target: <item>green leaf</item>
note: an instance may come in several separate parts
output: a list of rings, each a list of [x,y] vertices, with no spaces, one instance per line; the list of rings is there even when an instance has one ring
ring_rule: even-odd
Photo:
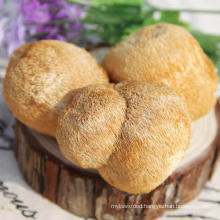
[[[149,4],[147,1],[142,1],[141,6],[140,4],[141,10],[140,8],[140,13],[144,15],[145,14],[152,11],[155,11],[155,9],[150,5]]]
[[[179,21],[180,13],[177,11],[161,11],[161,15],[160,20],[164,21],[162,22],[174,23],[178,23]]]
[[[211,55],[213,54],[220,53],[217,51],[220,51],[220,36],[216,35],[208,34],[195,30],[191,29],[193,30],[190,30],[191,34],[198,40],[201,46],[206,52],[207,53]],[[220,57],[220,54],[219,55]]]
[[[93,5],[106,5],[119,4],[134,5],[140,5],[142,2],[142,0],[91,0]]]
[[[83,6],[88,6],[91,4],[86,0],[61,0],[67,2],[71,4],[75,4]]]
[[[217,72],[220,80],[220,55],[217,54],[219,53],[214,53],[216,54],[207,54],[211,59],[215,65],[217,69]]]

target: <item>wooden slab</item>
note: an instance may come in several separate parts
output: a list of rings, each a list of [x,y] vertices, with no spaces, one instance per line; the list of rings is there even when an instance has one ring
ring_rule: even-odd
[[[72,213],[79,216],[95,218],[99,220],[127,220],[131,219],[140,220],[151,220],[157,218],[165,211],[164,207],[157,209],[150,208],[150,205],[159,205],[174,206],[184,204],[196,197],[206,183],[211,177],[214,171],[219,152],[219,134],[220,104],[218,103],[215,108],[208,114],[197,121],[192,123],[192,134],[191,143],[184,159],[170,177],[162,184],[149,194],[130,194],[118,190],[106,183],[99,175],[96,171],[89,169],[83,169],[71,163],[62,156],[59,150],[56,140],[50,137],[41,134],[27,127],[20,122],[16,120],[15,131],[16,135],[15,154],[22,174],[29,185],[46,198]],[[127,205],[136,205],[136,208],[126,208]],[[121,205],[120,209],[117,205]]]

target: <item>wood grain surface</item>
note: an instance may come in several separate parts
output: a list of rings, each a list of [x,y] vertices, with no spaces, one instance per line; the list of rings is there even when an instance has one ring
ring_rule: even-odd
[[[203,188],[205,184],[211,177],[214,171],[219,153],[218,143],[219,141],[219,129],[218,125],[220,114],[220,104],[218,103],[215,109],[201,119],[192,124],[192,135],[190,147],[184,159],[180,165],[166,181],[149,194],[131,194],[120,191],[106,183],[99,175],[96,171],[80,168],[65,159],[60,152],[56,140],[47,136],[40,134],[17,121],[15,127],[16,135],[15,154],[22,174],[29,185],[35,190],[51,201],[72,213],[80,216],[106,220],[141,219],[151,220],[157,218],[166,210],[164,206],[176,208],[180,205],[184,204],[196,197]],[[156,205],[158,209],[151,208]]]

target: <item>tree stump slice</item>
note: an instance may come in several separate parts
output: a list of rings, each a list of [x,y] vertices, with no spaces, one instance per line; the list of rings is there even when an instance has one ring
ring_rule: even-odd
[[[155,219],[162,215],[165,210],[164,208],[155,209],[143,207],[140,205],[182,205],[195,198],[202,189],[207,181],[210,179],[214,171],[219,152],[219,133],[220,105],[218,102],[216,107],[208,114],[197,121],[192,123],[192,134],[191,143],[185,157],[178,167],[166,181],[150,193],[146,194],[130,194],[116,189],[104,181],[96,171],[89,169],[84,169],[77,166],[70,162],[61,155],[56,140],[50,137],[41,134],[29,128],[17,120],[15,127],[16,138],[15,139],[15,154],[22,174],[27,183],[36,191],[46,198],[72,213],[79,216],[95,218],[99,220],[150,220]],[[139,208],[117,208],[111,206],[113,205],[133,205],[131,204],[139,205]]]

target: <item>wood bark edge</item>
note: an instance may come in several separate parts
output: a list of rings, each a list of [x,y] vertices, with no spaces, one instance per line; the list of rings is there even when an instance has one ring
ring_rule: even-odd
[[[217,160],[219,156],[219,137],[220,131],[219,126],[216,138],[210,146],[208,152],[185,169],[173,173],[164,183],[148,194],[130,194],[118,190],[106,183],[98,174],[85,172],[80,171],[64,163],[59,159],[50,154],[44,148],[30,133],[28,128],[20,122],[16,120],[15,129],[15,146],[14,151],[22,174],[27,183],[36,191],[51,201],[70,212],[76,215],[84,217],[92,217],[101,220],[127,220],[131,219],[140,220],[151,220],[161,216],[167,207],[185,204],[196,197],[203,188],[205,184],[211,177],[215,169]],[[220,122],[220,105],[218,101],[216,107],[216,112],[218,120],[218,125]],[[151,207],[161,205],[161,208],[155,209]],[[129,205],[135,204],[137,206],[130,209]],[[121,205],[121,208],[117,207],[117,205]]]

